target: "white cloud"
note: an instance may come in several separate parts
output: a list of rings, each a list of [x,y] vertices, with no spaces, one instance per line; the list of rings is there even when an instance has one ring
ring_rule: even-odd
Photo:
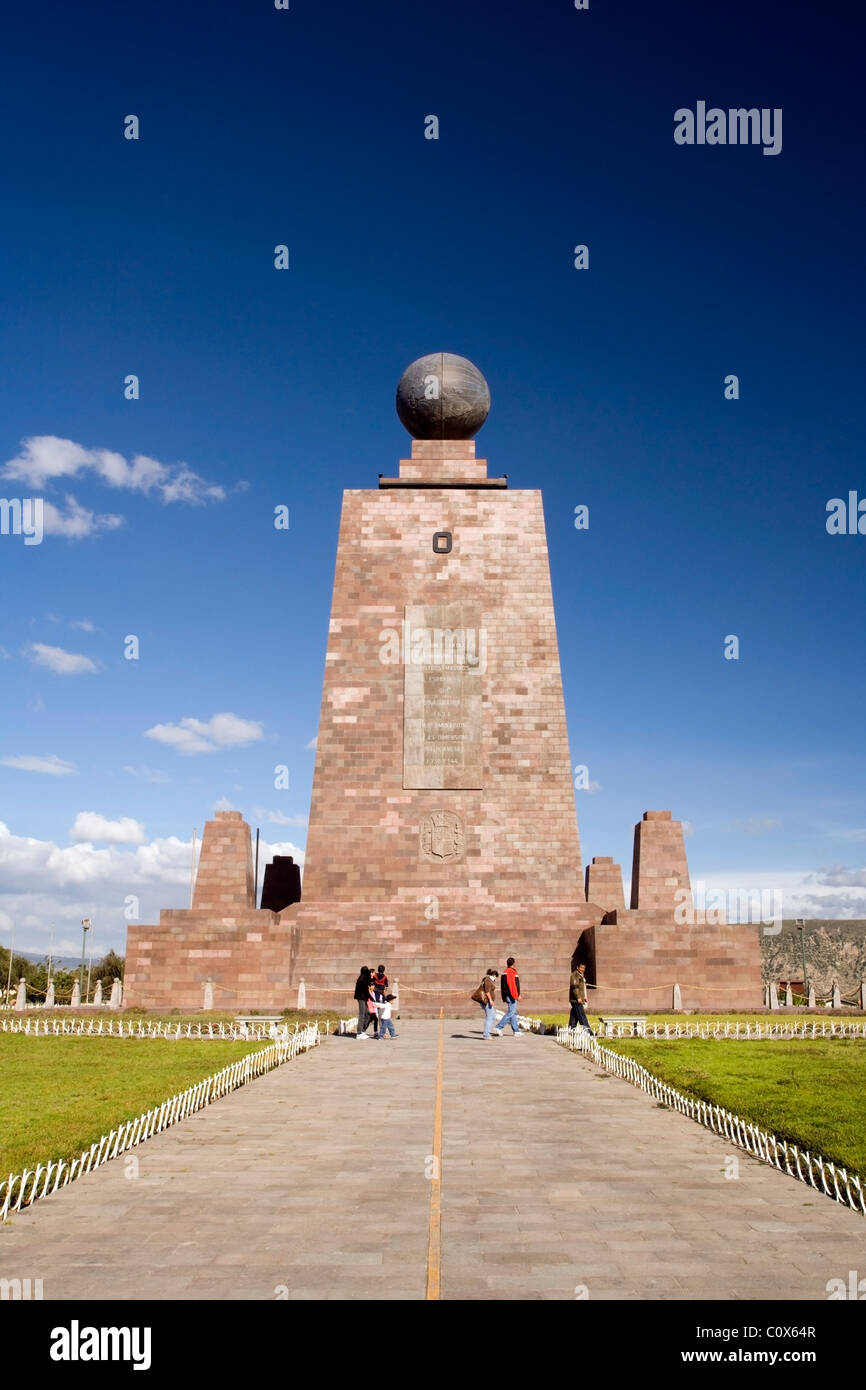
[[[180,501],[199,505],[211,500],[224,500],[226,493],[223,487],[216,485],[208,485],[196,474],[185,465],[181,465],[171,479],[160,484],[162,499],[165,503]]]
[[[305,750],[315,750],[317,747],[317,734],[305,745]]]
[[[98,841],[113,844],[142,844],[145,840],[144,824],[126,816],[114,822],[95,812],[81,811],[77,815],[74,823],[69,832],[70,839],[77,843]]]
[[[70,620],[68,625],[72,628],[79,629],[91,633],[95,632],[95,625],[89,620]]]
[[[171,779],[168,774],[156,769],[153,769],[145,765],[141,765],[137,767],[126,765],[122,770],[129,775],[140,778],[148,783],[161,784],[169,783]]]
[[[72,494],[66,494],[65,499],[66,508],[65,512],[46,499],[43,499],[43,534],[48,535],[59,535],[74,540],[87,538],[97,532],[116,529],[124,524],[124,517],[114,514],[96,514],[80,505]]]
[[[184,718],[177,724],[159,724],[145,731],[145,736],[171,747],[181,754],[187,756],[218,751],[226,748],[242,746],[261,739],[263,735],[262,724],[257,721],[246,720],[231,713],[215,714],[207,723],[194,718]]]
[[[706,894],[717,891],[725,893],[728,903],[734,906],[739,900],[745,907],[748,894],[764,893],[769,903],[774,892],[780,894],[781,914],[784,919],[821,917],[828,918],[866,918],[866,888],[853,884],[847,894],[833,891],[836,886],[832,881],[832,871],[805,872],[788,870],[774,871],[709,872],[701,873],[692,869],[691,884],[693,891],[703,882]],[[850,871],[855,878],[856,871]]]
[[[0,477],[19,480],[36,489],[59,478],[93,474],[110,487],[140,492],[146,495],[155,492],[166,503],[179,501],[196,504],[225,499],[224,487],[208,484],[184,463],[166,465],[145,455],[135,455],[129,463],[121,454],[102,448],[89,449],[68,439],[46,435],[25,438],[16,457],[7,461],[0,473]]]
[[[197,722],[190,720],[182,720],[180,726],[169,724],[159,724],[145,731],[145,736],[171,747],[186,756],[216,751],[216,745],[189,728],[183,726]]]
[[[9,755],[0,758],[0,764],[28,772],[58,776],[63,776],[77,773],[77,766],[60,758],[56,755],[41,756],[21,755]]]
[[[264,867],[275,855],[286,856],[292,856],[303,872],[305,857],[305,851],[290,841],[269,843],[263,837],[260,841],[260,887],[264,877]]]
[[[253,808],[253,814],[258,821],[285,826],[304,827],[308,825],[310,819],[305,815],[290,815],[277,811],[273,811],[263,808]]]
[[[817,883],[822,886],[866,887],[866,869],[855,869],[837,864],[819,870],[817,879]]]
[[[132,848],[113,845],[98,848],[89,842],[62,847],[48,841],[15,835],[0,822],[0,933],[7,934],[14,921],[17,947],[29,951],[48,951],[49,925],[55,924],[55,953],[77,955],[81,948],[80,918],[90,916],[94,927],[87,945],[92,945],[95,958],[110,948],[125,951],[127,899],[133,894],[138,900],[138,921],[144,924],[157,922],[160,908],[188,908],[191,839],[159,838]],[[263,840],[260,846],[260,873],[274,854],[290,854],[303,865],[304,852],[289,842],[271,844]]]
[[[71,653],[62,648],[34,642],[28,650],[34,663],[62,675],[73,675],[96,672],[98,668],[95,662],[83,654]]]
[[[781,823],[778,819],[766,817],[751,817],[746,819],[734,820],[733,825],[750,835],[758,835],[779,827]]]
[[[227,798],[223,796],[216,801],[213,805],[213,812],[224,811],[229,811],[237,809],[233,803]]]
[[[786,916],[798,916],[806,919],[821,918],[832,920],[866,919],[866,893],[827,893],[819,895],[804,895],[799,904],[797,912]]]

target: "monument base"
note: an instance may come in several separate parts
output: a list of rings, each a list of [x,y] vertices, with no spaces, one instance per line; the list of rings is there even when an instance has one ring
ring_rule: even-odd
[[[162,910],[159,924],[128,926],[124,992],[124,1006],[159,1010],[172,1008],[190,1012],[203,1009],[205,983],[213,982],[213,1008],[217,1011],[284,1008],[297,1001],[289,999],[289,991],[281,982],[286,980],[291,949],[291,932],[272,911],[247,908],[222,917],[211,910]]]
[[[679,986],[679,1007],[683,1009],[722,1012],[763,1007],[759,927],[751,924],[709,923],[679,924],[668,910],[619,910],[607,913],[600,924],[585,931],[578,945],[578,957],[587,963],[587,979],[598,987],[590,991],[589,1008],[595,1012],[668,1011],[674,1006],[674,986]]]
[[[674,1007],[674,986],[678,986],[681,1009],[723,1011],[762,1008],[759,927],[733,924],[678,924],[663,910],[608,912],[593,904],[494,905],[485,916],[452,909],[439,920],[427,921],[417,906],[394,902],[382,904],[296,904],[279,914],[252,909],[221,918],[207,910],[163,910],[159,925],[129,927],[124,995],[126,1005],[157,1009],[201,1010],[206,982],[213,982],[214,1009],[228,1011],[276,1011],[297,1005],[299,985],[303,979],[307,1009],[332,1009],[348,1016],[354,1012],[353,988],[360,966],[384,963],[391,982],[399,982],[400,1012],[406,1017],[438,1014],[440,1006],[451,1016],[474,1016],[477,1008],[469,998],[488,966],[503,970],[506,956],[515,956],[523,988],[521,1011],[530,1015],[567,1012],[571,959],[585,960],[590,985],[589,1008],[592,1012],[667,1011]]]
[[[422,909],[399,902],[362,905],[300,903],[279,914],[254,909],[222,919],[207,911],[162,911],[159,925],[129,927],[124,1001],[131,1007],[202,1009],[205,983],[212,980],[214,1009],[232,1011],[276,1011],[297,1005],[299,984],[304,981],[306,1009],[331,1009],[348,1016],[357,1012],[352,993],[360,966],[384,964],[392,984],[399,983],[400,1012],[403,1017],[432,1015],[480,1016],[480,1008],[469,998],[488,966],[503,970],[507,956],[514,955],[523,987],[522,1011],[531,1015],[567,1011],[569,977],[578,938],[601,920],[601,912],[580,901],[571,904],[495,905],[484,919],[469,910],[442,912],[442,920],[426,921]]]

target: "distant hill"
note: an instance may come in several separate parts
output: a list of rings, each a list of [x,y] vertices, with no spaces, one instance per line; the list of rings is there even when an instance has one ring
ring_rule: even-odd
[[[809,980],[820,994],[828,994],[837,981],[843,994],[858,990],[862,979],[866,979],[866,920],[805,919],[804,942],[793,920],[783,921],[781,931],[774,936],[761,932],[762,971],[765,982],[802,978],[804,944]]]
[[[52,956],[52,968],[74,970],[80,966],[81,960],[80,956]],[[36,964],[43,962],[47,956],[47,952],[32,952],[15,950],[15,956],[19,955]]]

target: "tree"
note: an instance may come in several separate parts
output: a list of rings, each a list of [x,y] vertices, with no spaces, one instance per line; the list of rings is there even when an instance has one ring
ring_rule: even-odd
[[[114,950],[109,950],[99,963],[93,966],[92,978],[94,987],[97,980],[102,980],[103,991],[110,990],[113,980],[123,978],[125,959],[117,954]]]
[[[9,948],[0,947],[0,998],[7,1002],[13,1002],[16,995],[19,979],[23,976],[29,985],[33,973],[36,968],[34,964],[22,955],[14,953],[12,957],[12,970],[10,979],[9,965],[10,953]],[[9,980],[10,991],[8,1001],[6,1001],[6,992],[7,980]]]

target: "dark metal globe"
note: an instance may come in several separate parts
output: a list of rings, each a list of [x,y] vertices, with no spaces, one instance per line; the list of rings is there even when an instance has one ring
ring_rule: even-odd
[[[399,380],[396,396],[396,408],[399,419],[414,439],[471,439],[485,422],[490,409],[490,393],[486,380],[474,364],[462,356],[440,352],[421,357],[408,366]]]

